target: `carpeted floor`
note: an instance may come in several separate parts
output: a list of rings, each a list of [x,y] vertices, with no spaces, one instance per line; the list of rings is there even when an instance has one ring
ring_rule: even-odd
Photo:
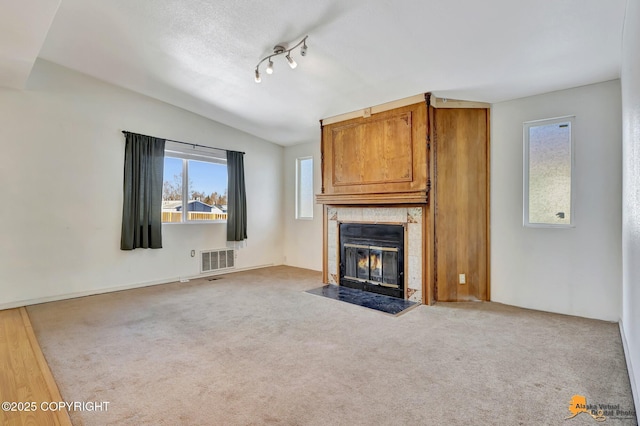
[[[442,304],[418,307],[398,317],[304,292],[322,285],[320,273],[289,267],[275,267],[226,275],[215,281],[203,279],[32,306],[27,309],[41,346],[65,401],[109,401],[107,412],[70,411],[71,420],[77,425],[201,424],[240,425],[588,425],[598,424],[585,413],[566,421],[572,395],[585,395],[588,404],[619,404],[621,409],[633,410],[631,393],[617,324],[525,310],[493,303]],[[608,419],[605,424],[636,424],[635,419]]]

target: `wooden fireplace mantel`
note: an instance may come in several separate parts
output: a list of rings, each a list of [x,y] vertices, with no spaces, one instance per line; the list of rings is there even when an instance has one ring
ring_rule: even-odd
[[[347,194],[316,194],[316,203],[330,205],[385,205],[408,204],[428,204],[428,191],[424,191],[384,193],[369,193]]]

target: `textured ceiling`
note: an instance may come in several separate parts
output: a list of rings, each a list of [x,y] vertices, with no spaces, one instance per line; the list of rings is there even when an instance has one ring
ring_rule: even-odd
[[[622,29],[626,0],[405,0],[215,0],[62,0],[39,54],[40,57],[177,106],[282,145],[319,140],[319,119],[429,91],[444,97],[494,102],[618,78],[620,69]],[[295,54],[298,67],[292,71],[282,57],[274,58],[275,74],[263,76],[261,85],[254,82],[254,66],[280,42],[295,43],[308,34],[309,53],[305,58]],[[15,36],[0,28],[0,41]],[[35,32],[49,26],[41,23]],[[28,0],[55,4],[47,0]]]

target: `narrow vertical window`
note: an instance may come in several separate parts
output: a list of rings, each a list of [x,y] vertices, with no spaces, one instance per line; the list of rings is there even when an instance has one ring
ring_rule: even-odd
[[[524,225],[534,227],[573,227],[573,143],[572,130],[574,122],[574,117],[562,117],[564,118],[535,121],[524,123]]]
[[[313,158],[311,157],[296,158],[296,219],[313,219],[313,209],[314,205],[313,200]]]

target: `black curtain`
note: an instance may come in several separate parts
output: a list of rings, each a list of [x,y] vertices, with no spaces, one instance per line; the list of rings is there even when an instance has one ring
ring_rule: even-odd
[[[136,248],[162,248],[161,226],[162,216],[162,193],[165,140],[129,132],[125,133],[124,196],[121,243],[121,250],[132,250]]]
[[[244,241],[247,237],[247,224],[246,197],[244,173],[244,153],[233,151],[227,151],[228,189],[227,224],[227,241]]]

